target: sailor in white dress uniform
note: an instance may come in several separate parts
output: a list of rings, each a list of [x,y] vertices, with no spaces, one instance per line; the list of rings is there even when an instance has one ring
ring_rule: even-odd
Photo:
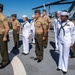
[[[22,23],[22,34],[23,46],[23,53],[21,53],[26,55],[29,54],[29,41],[31,33],[30,26],[30,24],[29,24],[27,15],[24,15],[22,16],[24,23]]]
[[[35,15],[32,15],[32,19],[30,23],[31,25],[31,38],[32,42],[30,43],[35,43],[35,38],[34,40],[35,34],[35,27],[34,27]]]
[[[67,73],[68,65],[68,60],[69,56],[70,48],[74,43],[75,38],[74,27],[74,23],[69,20],[68,19],[69,13],[64,11],[61,13],[61,21],[59,25],[58,26],[58,45],[59,53],[59,57],[58,70],[62,70],[63,74],[66,74]]]
[[[57,26],[61,20],[60,15],[61,17],[61,11],[59,11],[56,13],[56,17],[54,21],[54,27],[55,39],[55,50],[58,51],[58,39],[57,34],[58,34],[57,30]]]

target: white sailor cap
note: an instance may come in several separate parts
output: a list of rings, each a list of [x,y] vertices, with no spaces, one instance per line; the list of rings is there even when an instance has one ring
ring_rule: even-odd
[[[64,16],[69,16],[69,13],[64,11],[65,12],[61,12],[61,15]]]
[[[26,15],[21,16],[24,18],[28,18],[28,16]]]
[[[57,11],[57,13],[61,14],[61,11]]]
[[[32,17],[35,17],[35,15],[32,15]]]

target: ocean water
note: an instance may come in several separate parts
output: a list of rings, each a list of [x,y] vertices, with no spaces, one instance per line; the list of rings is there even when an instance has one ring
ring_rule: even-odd
[[[22,19],[18,19],[19,22],[22,23],[23,23],[23,20]],[[31,19],[28,20],[30,24],[31,20]]]

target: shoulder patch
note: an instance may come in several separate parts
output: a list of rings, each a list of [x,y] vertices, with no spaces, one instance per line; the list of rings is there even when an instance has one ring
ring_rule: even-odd
[[[70,26],[68,23],[67,26]]]

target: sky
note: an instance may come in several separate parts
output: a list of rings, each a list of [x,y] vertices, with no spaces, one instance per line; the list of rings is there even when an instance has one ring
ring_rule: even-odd
[[[31,17],[34,13],[35,12],[31,9],[33,8],[44,4],[54,2],[59,0],[0,0],[0,3],[4,5],[4,9],[3,13],[7,16],[11,16],[11,14],[17,14],[18,17],[16,18],[21,19],[22,17],[22,15],[27,15],[29,19],[30,18],[31,20]],[[59,5],[55,6],[51,6],[50,12],[54,12],[55,11],[68,9],[70,6],[71,5]],[[71,1],[73,0],[69,0],[67,1]],[[48,10],[48,6],[46,9]],[[40,9],[41,10],[44,8]]]

